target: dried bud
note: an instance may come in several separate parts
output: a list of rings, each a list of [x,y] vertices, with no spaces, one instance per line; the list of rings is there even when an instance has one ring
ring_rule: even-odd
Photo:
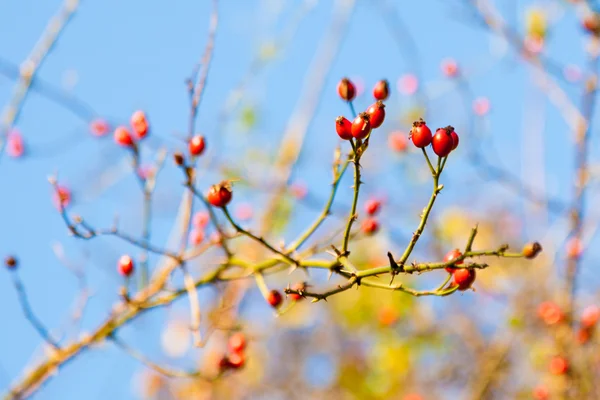
[[[17,264],[17,262],[16,258],[12,256],[9,256],[5,258],[5,264],[7,268],[12,269],[16,268]]]
[[[180,152],[176,152],[173,156],[176,165],[181,166],[183,165],[185,160],[183,154]]]
[[[532,259],[536,257],[542,250],[542,246],[537,242],[530,242],[525,245],[522,251],[523,255],[528,259]]]

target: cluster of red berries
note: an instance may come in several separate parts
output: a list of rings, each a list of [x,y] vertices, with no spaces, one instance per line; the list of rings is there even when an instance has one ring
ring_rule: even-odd
[[[452,266],[449,266],[445,268],[447,272],[453,275],[453,281],[452,285],[458,286],[458,290],[463,291],[470,289],[476,278],[476,272],[474,269],[462,268],[456,268]],[[450,262],[460,257],[462,257],[462,253],[458,249],[454,249],[447,253],[443,260],[445,264],[446,263]],[[454,264],[457,265],[461,265],[465,262],[459,261]]]
[[[409,137],[417,148],[424,148],[430,145],[435,153],[440,157],[445,157],[449,155],[451,151],[455,150],[459,144],[459,137],[452,126],[447,126],[442,128],[438,128],[433,136],[431,130],[423,119],[414,122]]]
[[[116,128],[114,132],[114,139],[116,143],[122,146],[129,147],[133,146],[135,142],[144,139],[148,135],[149,129],[149,124],[146,116],[144,112],[140,110],[133,113],[130,119],[130,124],[134,134],[132,135],[131,131],[126,127],[121,125]]]
[[[231,182],[225,181],[218,184],[211,186],[206,196],[207,200],[212,206],[219,207],[224,207],[231,201],[232,197],[232,193]]]
[[[132,258],[128,255],[125,255],[121,256],[117,264],[117,269],[120,274],[125,277],[127,277],[131,276],[134,271],[134,262]]]
[[[245,356],[244,352],[246,348],[246,339],[244,333],[238,332],[230,336],[228,342],[228,347],[229,353],[222,357],[219,363],[219,368],[223,371],[227,369],[238,369],[244,366],[245,362]]]
[[[365,204],[365,210],[368,216],[362,223],[361,226],[362,231],[367,235],[372,235],[376,233],[379,229],[379,222],[375,217],[379,212],[381,208],[381,201],[374,199],[369,199]]]
[[[367,108],[367,110],[358,114],[352,122],[343,116],[339,116],[336,120],[336,131],[339,137],[344,140],[357,139],[364,139],[368,137],[372,130],[381,126],[385,118],[385,104],[382,102],[387,99],[389,95],[389,83],[385,80],[381,80],[375,86],[373,90],[373,95],[376,100],[376,102]],[[356,97],[356,86],[347,78],[343,78],[338,85],[338,94],[344,100],[350,102]]]

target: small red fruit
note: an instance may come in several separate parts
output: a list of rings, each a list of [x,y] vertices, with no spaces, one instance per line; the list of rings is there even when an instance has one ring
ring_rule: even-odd
[[[213,185],[210,189],[207,195],[207,201],[212,205],[216,207],[224,207],[231,201],[232,195],[232,191],[229,185],[221,183],[217,185]]]
[[[563,312],[557,304],[553,302],[547,301],[542,303],[538,306],[538,310],[537,310],[539,318],[543,320],[547,325],[553,325],[558,323],[562,321],[564,316]]]
[[[191,155],[195,156],[199,156],[200,155],[204,152],[205,148],[205,141],[204,137],[200,135],[195,135],[197,136],[192,137],[188,144],[188,148]]]
[[[452,150],[454,143],[451,133],[447,128],[439,128],[436,132],[432,139],[432,147],[434,152],[440,157],[446,157]]]
[[[454,77],[458,75],[458,66],[455,60],[451,59],[444,59],[442,63],[441,68],[443,73],[448,77]]]
[[[91,133],[95,136],[100,137],[106,135],[110,130],[110,126],[109,124],[106,120],[98,118],[91,121],[89,126]]]
[[[402,152],[406,151],[407,147],[407,140],[405,134],[402,132],[392,132],[388,137],[388,144],[391,149],[398,152]]]
[[[462,256],[462,254],[458,249],[454,249],[454,250],[449,251],[445,256],[443,260],[444,264],[451,261],[457,258]],[[457,269],[449,265],[449,267],[445,267],[445,270],[450,273],[454,273]],[[456,262],[455,265],[460,265],[464,263],[463,261],[459,261],[461,262]]]
[[[524,256],[528,259],[532,259],[536,257],[542,250],[542,249],[541,245],[537,242],[531,242],[526,244],[523,248],[522,252]]]
[[[10,157],[18,158],[24,155],[25,149],[25,144],[22,136],[19,131],[15,130],[9,133],[6,139],[6,143],[7,153]]]
[[[377,214],[380,210],[381,206],[381,202],[379,200],[373,199],[369,199],[365,204],[365,210],[369,215],[373,215]]]
[[[280,292],[276,290],[272,290],[268,293],[266,301],[274,308],[278,308],[282,302],[283,298]]]
[[[203,230],[199,229],[193,229],[189,234],[189,241],[192,245],[197,246],[202,243],[205,237],[205,234]]]
[[[192,224],[196,227],[198,228],[202,228],[206,227],[210,219],[209,213],[200,211],[195,213],[192,220]]]
[[[140,140],[147,136],[148,131],[149,127],[148,122],[146,116],[144,112],[140,110],[133,112],[130,121],[131,125],[136,135]]]
[[[579,328],[576,334],[577,342],[582,345],[586,344],[589,340],[591,336],[591,333],[589,329],[583,328]]]
[[[457,133],[453,130],[452,129],[451,136],[453,141],[453,145],[452,150],[454,150],[458,147],[459,143],[459,137]]]
[[[123,126],[120,126],[115,129],[114,134],[114,139],[116,143],[122,146],[132,146],[133,144],[133,139],[131,135],[131,134],[127,128]]]
[[[118,271],[122,276],[126,276],[126,277],[130,276],[133,272],[134,268],[134,263],[131,257],[127,255],[123,255],[119,260],[118,265]]]
[[[386,80],[379,80],[374,87],[373,91],[373,95],[375,99],[380,100],[386,100],[389,96],[389,82]]]
[[[581,325],[586,328],[590,328],[597,324],[600,319],[600,308],[594,305],[592,305],[585,308],[582,313],[581,318]]]
[[[550,362],[549,367],[550,372],[555,375],[561,375],[566,373],[568,369],[568,363],[566,359],[560,356],[554,356]]]
[[[583,250],[583,245],[581,240],[580,239],[576,237],[572,237],[566,244],[567,254],[568,257],[574,259],[580,258],[582,254],[584,249]]]
[[[458,290],[464,291],[470,288],[474,282],[476,278],[476,271],[472,269],[460,268],[462,269],[456,269],[453,274],[454,280],[453,280],[455,285],[458,285]]]
[[[431,144],[432,138],[432,133],[424,120],[420,119],[421,120],[413,122],[413,126],[409,138],[412,139],[414,145],[419,148],[423,148]]]
[[[351,101],[355,98],[356,94],[356,86],[347,78],[343,78],[338,84],[337,88],[339,96],[344,100]]]
[[[71,200],[71,192],[67,187],[63,186],[57,186],[53,194],[53,202],[56,208],[60,209],[65,208],[70,204]]]
[[[228,341],[228,346],[231,352],[235,353],[239,353],[243,352],[246,346],[246,339],[244,334],[240,332],[236,332],[238,333],[235,333],[231,336],[230,337]]]
[[[336,131],[339,137],[344,140],[350,140],[352,137],[352,123],[346,118],[342,116],[339,116],[336,120]]]
[[[582,24],[584,29],[588,32],[594,35],[598,36],[600,33],[600,16],[596,13],[591,13],[587,15],[583,18]]]
[[[368,114],[363,112],[356,117],[352,123],[351,132],[353,137],[359,139],[363,139],[367,137],[371,131],[372,127],[370,122],[370,118]]]
[[[363,221],[361,227],[363,232],[367,235],[371,235],[376,233],[379,229],[379,224],[377,220],[375,218],[369,217]]]
[[[229,366],[230,368],[234,369],[238,369],[243,367],[245,363],[245,358],[243,354],[244,353],[233,353],[228,356]]]
[[[541,385],[540,385],[533,389],[533,396],[535,400],[548,400],[550,396],[550,392],[545,386]]]
[[[381,126],[385,118],[385,104],[380,100],[370,106],[366,111],[369,116],[369,121],[373,130]]]
[[[303,292],[306,288],[306,284],[303,282],[299,282],[301,283],[297,283],[292,286],[292,289],[297,291],[299,292]],[[303,296],[299,294],[295,293],[293,293],[289,294],[289,296],[292,300],[297,301],[303,300]]]

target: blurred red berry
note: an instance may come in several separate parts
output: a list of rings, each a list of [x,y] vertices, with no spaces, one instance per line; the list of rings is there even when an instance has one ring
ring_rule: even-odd
[[[192,221],[192,223],[195,227],[199,228],[203,228],[207,226],[210,219],[209,212],[199,211],[194,214]]]
[[[71,192],[66,186],[62,186],[58,185],[55,189],[53,193],[53,202],[56,208],[60,209],[68,207],[71,201]]]
[[[588,342],[591,336],[591,334],[590,329],[583,328],[579,328],[577,331],[576,338],[577,338],[577,342],[582,345]]]
[[[278,308],[281,304],[283,299],[281,293],[276,290],[272,290],[268,293],[266,301],[274,308]]]
[[[380,100],[386,100],[389,96],[389,82],[386,80],[379,80],[375,85],[373,91],[373,95],[375,99]]]
[[[532,393],[535,400],[548,400],[550,396],[549,390],[544,386],[540,385],[535,388],[534,387],[533,393]]]
[[[344,140],[350,140],[352,137],[352,124],[349,120],[342,116],[339,116],[336,120],[336,131],[339,137]]]
[[[120,257],[118,264],[118,272],[123,276],[129,277],[133,272],[134,270],[134,263],[132,259],[129,255],[124,255]]]
[[[234,369],[238,369],[243,367],[245,363],[245,358],[243,353],[233,353],[228,356],[229,366],[230,368]]]
[[[109,133],[110,129],[111,129],[110,125],[106,120],[99,118],[97,118],[90,122],[89,128],[90,128],[91,133],[95,136],[99,137],[104,136]]]
[[[368,108],[366,112],[369,116],[369,121],[372,129],[375,129],[381,126],[385,118],[385,104],[380,100],[373,104]]]
[[[590,328],[596,325],[600,318],[600,308],[594,305],[590,305],[585,308],[582,313],[581,318],[581,325],[586,328]]]
[[[378,213],[380,210],[381,206],[381,202],[379,200],[373,199],[369,199],[365,204],[365,209],[366,213],[370,215],[374,215]]]
[[[354,120],[351,127],[351,132],[353,137],[359,139],[363,139],[368,136],[372,129],[368,114],[363,112],[358,115]]]
[[[192,245],[197,246],[202,243],[205,237],[205,234],[203,230],[197,228],[190,230],[189,237],[189,241]]]
[[[246,338],[244,334],[240,332],[235,333],[229,337],[228,344],[229,350],[233,353],[239,353],[243,352],[246,347]]]
[[[403,397],[403,400],[424,400],[422,396],[420,394],[414,393],[409,393]]]
[[[16,258],[12,256],[7,256],[4,261],[5,265],[8,269],[14,269],[16,268],[18,263],[17,262]]]
[[[543,320],[547,325],[553,325],[558,323],[562,321],[564,316],[563,312],[557,304],[553,302],[549,301],[545,301],[540,304],[537,311],[539,318]]]
[[[374,218],[370,217],[364,220],[363,221],[361,227],[362,231],[367,235],[371,235],[376,233],[379,229],[379,224],[377,220]]]
[[[445,256],[443,260],[444,264],[451,261],[462,256],[462,253],[458,250],[460,249],[455,249],[450,251],[445,255]],[[457,269],[449,265],[449,267],[445,267],[445,270],[450,273],[455,273],[453,272]],[[460,265],[465,263],[461,260],[460,262],[456,262],[455,265]]]
[[[114,134],[114,139],[116,143],[122,146],[132,146],[134,142],[130,132],[127,128],[123,126],[120,126],[115,129]]]
[[[205,141],[204,137],[200,135],[195,135],[197,136],[192,137],[189,142],[188,145],[189,153],[194,156],[198,156],[202,154],[204,152],[205,148]]]
[[[456,269],[453,273],[453,281],[455,285],[458,285],[458,290],[464,291],[470,288],[474,282],[476,278],[476,271],[472,269],[460,268],[462,269]]]
[[[308,189],[305,183],[301,182],[295,182],[290,185],[290,191],[294,197],[298,199],[302,199],[306,197],[308,193]]]
[[[580,239],[576,237],[572,237],[567,243],[566,245],[567,255],[569,258],[578,259],[576,258],[582,257],[581,256],[583,252],[583,245]]]
[[[560,356],[556,356],[551,359],[549,366],[549,370],[552,374],[557,375],[561,375],[566,373],[568,369],[568,363],[566,359]]]
[[[303,282],[302,282],[294,284],[291,288],[292,289],[301,292],[305,290],[307,285]],[[299,294],[295,293],[293,293],[289,294],[289,296],[292,300],[297,301],[303,300],[303,296]]]
[[[407,147],[407,140],[406,135],[402,132],[396,131],[398,132],[392,132],[388,137],[388,144],[391,149],[398,152],[402,152],[406,151]]]
[[[451,132],[448,128],[439,128],[436,132],[432,139],[432,147],[434,152],[440,157],[446,157],[452,150],[454,143]]]
[[[418,78],[412,74],[406,74],[399,78],[397,83],[398,89],[401,93],[408,95],[412,95],[417,91],[419,84]]]
[[[343,78],[338,84],[337,88],[339,96],[346,101],[351,101],[355,98],[356,94],[356,86],[347,78]]]
[[[424,120],[420,119],[419,121],[415,121],[411,130],[410,138],[415,146],[419,148],[423,148],[431,144],[432,138],[432,133]]]
[[[130,120],[130,123],[138,139],[142,139],[147,136],[149,128],[148,121],[146,115],[143,111],[139,110],[133,113]]]
[[[453,59],[449,59],[442,60],[441,69],[445,76],[450,77],[456,77],[458,74],[458,66],[457,62]]]
[[[7,153],[10,157],[17,158],[21,157],[25,151],[25,146],[24,141],[22,136],[18,130],[12,130],[8,135],[6,139],[6,145]]]
[[[231,201],[232,197],[232,192],[231,188],[227,185],[221,184],[213,185],[209,190],[207,196],[207,201],[212,205],[216,207],[224,207]]]

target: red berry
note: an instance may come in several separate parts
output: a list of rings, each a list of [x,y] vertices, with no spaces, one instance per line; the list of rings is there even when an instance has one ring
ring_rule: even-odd
[[[432,138],[432,133],[424,120],[420,119],[419,121],[415,121],[411,130],[410,137],[412,140],[414,145],[419,148],[423,148],[431,144]]]
[[[209,213],[207,212],[202,212],[200,211],[195,213],[192,220],[192,224],[196,227],[198,228],[202,228],[206,227],[210,219]]]
[[[557,304],[553,302],[547,301],[541,303],[538,307],[538,316],[548,325],[553,325],[558,323],[562,321],[564,316],[563,312]]]
[[[590,13],[584,17],[582,24],[585,30],[594,35],[599,35],[600,33],[600,18],[598,14],[594,13]]]
[[[130,121],[130,123],[136,135],[140,140],[147,136],[148,131],[149,127],[148,122],[146,116],[144,112],[139,110],[132,114]]]
[[[243,354],[241,353],[233,353],[228,356],[229,366],[230,368],[234,369],[238,369],[243,367],[245,363],[245,358]]]
[[[365,211],[370,215],[374,215],[378,213],[381,207],[381,202],[375,199],[369,199],[365,204]]]
[[[292,286],[292,289],[301,292],[305,290],[306,289],[306,285],[303,281]],[[297,301],[303,300],[303,296],[299,294],[295,293],[291,293],[289,296],[292,300]]]
[[[458,66],[455,60],[451,59],[444,59],[442,63],[441,67],[444,74],[448,77],[453,77],[457,76],[458,72]]]
[[[126,255],[124,255],[119,259],[118,266],[118,272],[123,276],[129,276],[133,273],[134,267],[134,263],[130,256]]]
[[[53,194],[53,202],[56,208],[60,209],[65,208],[70,204],[71,198],[71,192],[67,187],[63,186],[57,186]]]
[[[5,259],[5,265],[8,269],[12,269],[16,268],[17,264],[17,261],[15,257],[11,256],[7,256]]]
[[[566,373],[568,369],[568,363],[566,359],[560,356],[554,356],[550,362],[549,367],[550,372],[555,375],[561,375]]]
[[[210,189],[207,195],[207,201],[212,205],[216,207],[224,207],[231,201],[232,195],[232,191],[228,184],[219,184],[217,185],[213,185]]]
[[[228,341],[228,346],[231,352],[236,353],[242,353],[246,346],[246,339],[244,334],[240,332],[236,332],[238,333],[235,333],[231,336],[230,337]]]
[[[432,147],[434,152],[440,157],[446,157],[452,150],[453,144],[453,139],[451,135],[451,132],[446,129],[448,128],[439,128],[433,137],[432,142]]]
[[[110,130],[110,126],[108,122],[106,120],[102,119],[96,119],[92,121],[91,121],[89,126],[90,130],[94,136],[100,137],[106,135]]]
[[[383,122],[385,118],[385,104],[380,100],[379,100],[368,108],[366,112],[369,116],[369,120],[372,128],[373,129],[380,127]]]
[[[470,269],[460,268],[462,269],[456,269],[453,274],[454,280],[454,284],[459,286],[457,290],[464,291],[470,288],[474,282],[476,277],[476,270]]]
[[[581,318],[581,325],[586,328],[590,328],[594,326],[600,319],[600,308],[594,305],[592,305],[585,308],[582,313]]]
[[[573,237],[567,242],[566,246],[567,250],[567,256],[570,258],[574,259],[579,258],[582,254],[584,249],[583,246],[582,242],[579,238],[575,237]]]
[[[192,137],[188,144],[189,151],[191,155],[195,156],[199,156],[200,155],[204,152],[205,148],[205,140],[203,136],[197,135],[193,137]]]
[[[407,140],[405,134],[402,132],[392,132],[388,137],[388,144],[391,149],[398,152],[403,152],[406,150],[407,146]]]
[[[123,126],[120,126],[115,129],[114,134],[114,139],[116,143],[122,146],[132,146],[133,144],[133,139],[131,135],[131,134],[127,128]]]
[[[23,138],[21,134],[18,130],[15,129],[7,135],[6,142],[7,154],[11,157],[18,158],[24,155],[25,149],[25,144]]]
[[[356,94],[356,88],[354,84],[347,78],[343,78],[338,84],[337,88],[339,96],[344,100],[351,101],[355,98]]]
[[[443,260],[444,264],[451,261],[461,256],[462,256],[462,254],[458,249],[454,249],[454,250],[449,251],[445,256]],[[454,273],[457,269],[449,265],[449,267],[445,267],[445,270],[450,273]],[[455,263],[455,265],[460,265],[464,263],[465,262],[462,261]]]
[[[389,96],[389,82],[386,80],[379,80],[374,87],[373,91],[373,95],[375,99],[380,100],[386,100]]]
[[[375,218],[369,217],[362,222],[361,228],[364,233],[368,235],[371,235],[377,232],[379,228],[379,224],[377,220]]]
[[[591,336],[591,333],[589,329],[583,328],[579,328],[577,331],[576,337],[579,344],[584,344],[588,342]]]
[[[190,231],[189,236],[189,241],[192,245],[197,246],[202,243],[205,237],[205,234],[203,230],[197,228]]]
[[[459,143],[459,137],[455,131],[454,130],[451,132],[451,136],[453,141],[453,145],[452,150],[454,150],[458,147]]]
[[[352,123],[346,118],[342,116],[339,116],[336,120],[336,131],[339,137],[344,140],[350,140],[352,137],[352,133],[351,131],[352,127]]]
[[[352,123],[351,132],[353,137],[359,139],[363,139],[367,137],[371,131],[371,125],[368,113],[360,113],[354,120]]]
[[[537,242],[531,242],[526,244],[523,248],[522,252],[524,256],[528,259],[532,259],[536,257],[542,250],[542,249],[541,245]]]
[[[548,400],[550,395],[549,391],[545,386],[541,385],[540,385],[533,389],[533,396],[535,400]]]
[[[268,293],[266,301],[274,308],[278,308],[282,302],[283,298],[280,292],[276,290],[272,290]]]

